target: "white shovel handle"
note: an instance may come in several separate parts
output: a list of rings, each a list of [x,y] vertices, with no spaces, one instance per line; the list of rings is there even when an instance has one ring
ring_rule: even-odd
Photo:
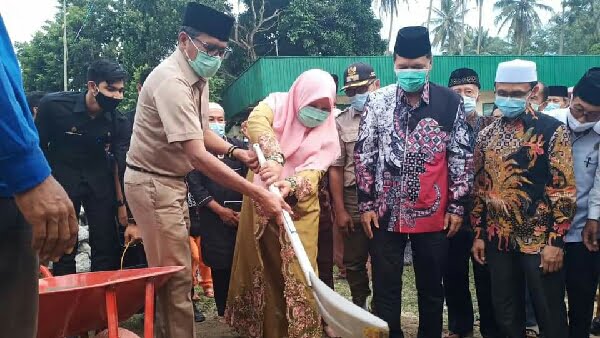
[[[300,267],[305,275],[308,286],[311,286],[310,272],[314,272],[302,243],[294,225],[293,221],[289,213],[285,210],[282,211],[283,215],[284,227],[289,238],[295,254],[298,259]],[[266,163],[266,159],[261,149],[259,144],[254,144],[253,148],[258,158],[260,166],[262,166]],[[280,196],[282,196],[278,188],[273,185],[269,186],[269,191]]]

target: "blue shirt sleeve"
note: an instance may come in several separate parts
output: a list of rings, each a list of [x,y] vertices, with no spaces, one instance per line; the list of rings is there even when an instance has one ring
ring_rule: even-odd
[[[0,17],[0,196],[9,197],[17,193],[25,191],[38,185],[50,175],[50,168],[39,146],[39,138],[25,96],[19,65],[1,15]]]

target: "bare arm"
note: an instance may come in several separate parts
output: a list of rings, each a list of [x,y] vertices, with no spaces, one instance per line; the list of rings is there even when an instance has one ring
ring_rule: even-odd
[[[329,176],[330,190],[334,208],[336,211],[340,210],[344,210],[345,208],[343,200],[343,167],[337,166],[331,166],[328,171]]]
[[[255,185],[245,179],[207,151],[202,140],[190,140],[182,143],[184,151],[195,168],[203,173],[211,179],[218,182],[225,187],[239,192],[250,197],[260,204],[265,208],[265,213],[270,216],[280,216],[282,208],[291,212],[291,208],[286,204],[282,198],[261,187]]]
[[[266,190],[252,184],[246,180],[230,168],[207,151],[202,140],[190,140],[183,143],[184,151],[190,160],[193,166],[211,179],[218,182],[227,188],[237,191],[254,199],[259,199],[264,197]]]
[[[204,143],[205,147],[210,153],[222,155],[227,153],[227,152],[232,145],[221,137],[220,137],[215,133],[211,130],[207,128],[203,129],[204,139]]]

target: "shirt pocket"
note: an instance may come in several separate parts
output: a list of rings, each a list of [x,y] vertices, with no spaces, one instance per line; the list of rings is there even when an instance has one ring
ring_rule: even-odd
[[[341,140],[345,143],[353,143],[357,141],[358,137],[358,132],[359,132],[358,128],[349,128],[341,131],[339,132]]]
[[[594,177],[596,170],[598,166],[598,150],[594,149],[587,154],[584,159],[584,169],[586,173],[587,174],[592,176],[590,177]]]

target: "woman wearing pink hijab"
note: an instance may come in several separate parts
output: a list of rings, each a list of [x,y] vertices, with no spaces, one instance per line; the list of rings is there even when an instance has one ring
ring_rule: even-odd
[[[339,154],[338,136],[333,114],[336,93],[334,81],[329,73],[314,68],[300,75],[287,93],[273,93],[257,106],[249,116],[247,129],[250,142],[259,143],[268,161],[258,175],[249,174],[249,179],[262,186],[275,184],[293,207],[293,217],[296,228],[313,267],[316,271],[317,243],[319,215],[318,184],[327,169]],[[321,323],[316,304],[282,226],[263,215],[259,206],[245,196],[239,222],[234,260],[226,313],[227,322],[245,337],[300,338],[321,337]]]

